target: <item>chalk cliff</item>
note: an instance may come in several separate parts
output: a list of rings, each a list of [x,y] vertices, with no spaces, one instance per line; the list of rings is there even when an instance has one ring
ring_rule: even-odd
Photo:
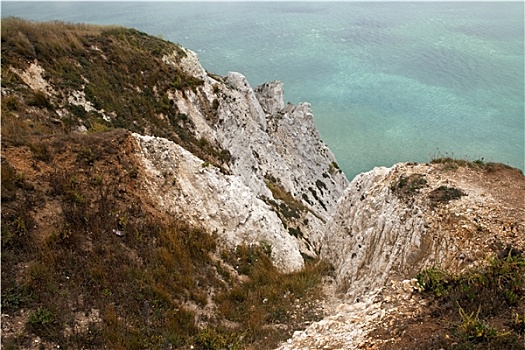
[[[393,276],[404,279],[413,277],[425,267],[438,266],[454,271],[474,267],[484,255],[496,244],[519,246],[523,245],[519,232],[523,232],[523,208],[506,209],[513,192],[520,193],[523,189],[523,176],[515,169],[499,169],[499,174],[480,174],[472,170],[460,169],[453,171],[443,171],[443,164],[409,164],[401,163],[389,168],[377,168],[369,172],[358,175],[347,189],[326,228],[321,256],[329,260],[334,264],[339,287],[350,296],[355,297],[382,286]],[[508,189],[503,194],[500,187],[492,188],[487,185],[497,177],[507,183]]]
[[[202,88],[195,91],[175,92],[169,96],[173,104],[193,122],[198,136],[230,153],[231,160],[225,167],[231,180],[223,182],[224,187],[235,191],[242,184],[244,197],[252,201],[240,207],[224,203],[224,195],[218,195],[220,191],[202,194],[199,186],[192,186],[190,193],[219,207],[231,207],[231,215],[246,216],[249,221],[265,226],[254,227],[237,218],[237,224],[220,221],[213,225],[208,214],[198,214],[202,207],[175,200],[171,201],[170,210],[201,218],[202,223],[212,230],[219,230],[219,236],[231,243],[265,241],[275,246],[275,261],[287,270],[302,266],[300,253],[315,257],[319,253],[322,228],[329,217],[348,182],[345,176],[336,166],[335,156],[322,141],[315,126],[310,105],[306,103],[284,105],[284,85],[277,81],[252,88],[244,76],[239,73],[230,73],[224,78],[208,75],[200,65],[195,54],[185,49],[187,56],[177,64],[182,70],[203,80]],[[170,169],[170,161],[162,163],[147,167],[161,173]],[[231,203],[238,202],[237,193],[232,192],[227,200]],[[152,145],[150,153],[140,153],[146,157],[156,157]],[[172,193],[160,191],[164,203]],[[167,142],[159,139],[148,139],[149,144]],[[163,61],[170,63],[176,61],[167,55]],[[252,215],[254,205],[260,209]],[[216,176],[226,178],[222,173],[216,172]],[[202,181],[196,177],[195,182]]]
[[[437,266],[455,273],[481,266],[502,247],[525,248],[525,178],[520,171],[498,164],[443,159],[429,164],[402,163],[360,174],[349,184],[328,147],[321,141],[309,103],[285,104],[283,83],[275,81],[252,87],[244,75],[231,71],[225,78],[205,71],[194,52],[131,29],[51,23],[39,24],[9,18],[2,25],[2,279],[11,285],[2,289],[2,307],[11,314],[2,315],[2,335],[13,347],[42,342],[42,348],[56,348],[61,343],[80,348],[86,343],[95,348],[125,346],[132,348],[212,348],[233,348],[241,343],[249,348],[268,348],[289,337],[280,349],[352,349],[375,344],[369,333],[400,317],[417,317],[425,306],[414,278],[424,268]],[[328,290],[325,302],[319,296],[321,281]],[[522,301],[513,312],[525,313]]]
[[[147,176],[145,187],[153,200],[158,206],[174,216],[183,217],[193,224],[206,227],[211,232],[215,232],[221,241],[231,248],[241,244],[264,243],[271,244],[274,263],[285,271],[300,269],[303,263],[296,240],[292,239],[275,212],[250,189],[238,176],[222,174],[219,170],[196,157],[178,145],[165,139],[133,134],[139,144],[139,151]]]
[[[423,298],[415,278],[423,269],[436,267],[458,273],[481,267],[504,247],[525,248],[525,208],[522,203],[525,192],[525,178],[519,170],[496,164],[489,165],[444,159],[431,164],[399,163],[390,168],[381,167],[356,176],[345,191],[325,228],[320,256],[333,264],[335,271],[335,285],[341,296],[341,302],[321,321],[314,323],[305,331],[297,333],[279,349],[328,348],[346,349],[380,347],[381,342],[368,335],[373,331],[384,328],[387,319],[390,327],[400,320],[415,319],[414,323],[420,324],[425,311],[432,310]],[[404,338],[399,334],[393,333],[391,340]]]

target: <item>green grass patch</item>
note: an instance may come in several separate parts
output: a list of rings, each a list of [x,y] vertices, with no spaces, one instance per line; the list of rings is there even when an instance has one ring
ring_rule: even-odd
[[[252,246],[240,246],[233,252],[224,252],[224,259],[234,265],[239,273],[247,277],[245,281],[218,295],[216,301],[220,312],[225,318],[238,324],[237,333],[243,334],[246,342],[267,348],[276,346],[279,340],[285,340],[284,336],[290,336],[294,329],[293,324],[297,328],[297,321],[305,317],[310,319],[315,316],[307,314],[312,310],[305,306],[323,296],[319,287],[323,277],[332,273],[332,269],[327,263],[317,260],[308,262],[303,270],[290,273],[280,273],[273,265],[264,247],[254,245]],[[292,325],[284,334],[282,330],[271,327],[278,324]]]
[[[436,268],[429,268],[418,274],[417,279],[423,291],[435,297],[434,310],[432,314],[443,321],[439,322],[446,325],[446,334],[453,335],[445,337],[441,334],[440,342],[448,343],[454,349],[523,349],[523,318],[525,295],[525,258],[522,252],[509,247],[493,258],[485,268],[467,272],[457,275],[453,275]]]
[[[424,175],[420,174],[412,174],[408,176],[402,174],[395,182],[391,184],[390,189],[400,197],[409,197],[415,194],[421,189],[427,186],[427,181]]]
[[[269,201],[269,204],[276,209],[277,212],[283,222],[287,222],[291,220],[301,218],[302,214],[308,210],[306,206],[298,200],[293,197],[273,176],[266,176],[265,179],[266,186],[269,188],[272,193],[273,197],[276,201]]]

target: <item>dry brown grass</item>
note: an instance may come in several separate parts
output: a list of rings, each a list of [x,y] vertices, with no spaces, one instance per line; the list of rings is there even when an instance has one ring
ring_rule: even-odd
[[[199,91],[202,81],[186,75],[179,67],[166,65],[161,59],[164,54],[177,52],[179,58],[185,54],[178,46],[132,29],[52,22],[36,23],[14,18],[2,19],[2,312],[20,316],[23,311],[30,315],[19,335],[2,336],[2,345],[9,349],[28,347],[35,336],[65,348],[110,348],[114,349],[175,348],[220,349],[269,348],[286,337],[306,320],[318,317],[310,306],[297,313],[295,304],[307,305],[320,296],[317,287],[328,268],[322,263],[309,263],[304,271],[288,274],[278,272],[268,258],[269,246],[245,247],[226,253],[224,261],[210,258],[217,253],[216,236],[159,212],[143,195],[142,170],[136,160],[129,131],[152,133],[175,141],[209,163],[221,166],[230,161],[230,154],[204,139],[196,139],[191,120],[176,109],[167,96],[174,89]],[[57,93],[33,91],[15,71],[27,68],[36,59],[45,72],[44,77]],[[114,115],[109,123],[100,113],[68,103],[70,90],[82,90],[92,105]],[[287,213],[306,210],[280,189],[275,187]],[[88,323],[85,330],[78,330],[78,314],[90,315],[95,309],[101,318]],[[222,311],[210,317],[201,312],[209,303],[212,293],[217,308]],[[278,323],[288,323],[285,333],[274,326]],[[88,128],[88,134],[77,134],[79,125]],[[243,260],[241,272],[231,272],[239,262]],[[226,319],[235,327],[226,328],[221,323]],[[218,106],[211,102],[210,113]],[[253,313],[242,311],[253,306]],[[292,312],[298,317],[291,322]]]
[[[84,24],[74,24],[55,21],[51,22],[39,23],[11,17],[2,20],[2,53],[12,51],[27,60],[31,61],[35,59],[44,60],[51,59],[55,59],[65,54],[81,54],[88,42],[81,39],[87,37],[100,35],[108,27]],[[14,62],[9,60],[2,62],[8,64],[14,64]]]
[[[316,319],[320,317],[314,305],[322,295],[320,287],[323,277],[332,273],[329,265],[321,261],[309,261],[303,270],[287,274],[279,273],[270,261],[268,247],[264,245],[254,245],[252,246],[240,246],[233,252],[225,253],[224,259],[234,265],[238,272],[247,277],[247,281],[232,288],[218,295],[216,299],[220,312],[225,318],[238,324],[238,332],[244,335],[253,344],[257,347],[272,348],[285,339],[282,335],[289,337],[294,331],[303,326],[302,321]],[[284,329],[274,326],[285,325]]]
[[[203,81],[184,72],[179,66],[165,63],[162,59],[163,55],[176,53],[175,62],[186,53],[177,45],[135,30],[112,26],[100,26],[57,22],[37,23],[15,18],[9,18],[2,21],[2,87],[6,93],[2,102],[2,136],[9,141],[23,143],[26,136],[35,134],[40,135],[48,133],[59,134],[77,131],[78,127],[85,127],[91,132],[105,131],[112,128],[125,128],[135,132],[152,134],[173,140],[209,163],[221,167],[231,160],[229,153],[210,143],[203,144],[195,135],[194,126],[188,118],[180,113],[167,96],[169,91],[178,90],[198,93]],[[45,70],[44,78],[56,90],[54,94],[31,90],[16,72],[25,70],[34,61]],[[98,111],[87,111],[82,107],[68,102],[72,90],[82,91],[88,100]],[[114,116],[108,123],[101,111]],[[215,111],[209,110],[210,118]],[[63,116],[57,119],[57,113]],[[201,96],[202,102],[207,100]]]
[[[484,159],[469,160],[465,159],[461,159],[448,156],[443,156],[437,157],[431,160],[431,164],[440,164],[443,166],[443,170],[456,170],[461,167],[465,167],[473,169],[480,169],[484,170],[488,172],[494,172],[503,169],[515,169],[508,165],[500,163],[490,162],[485,162]],[[521,171],[522,170],[516,169],[517,170]]]
[[[321,296],[319,285],[323,276],[329,273],[329,268],[321,262],[310,262],[303,271],[287,274],[280,273],[270,262],[271,246],[264,244],[224,252],[222,260],[212,259],[217,250],[216,237],[197,227],[191,227],[176,218],[169,218],[156,211],[140,195],[141,171],[133,159],[131,135],[124,130],[113,130],[105,133],[38,137],[32,135],[23,146],[9,145],[4,148],[2,170],[2,283],[10,288],[2,288],[2,311],[13,315],[25,310],[31,315],[21,336],[4,338],[2,343],[8,348],[24,348],[36,336],[67,348],[100,347],[134,349],[163,347],[183,348],[193,345],[198,349],[245,348],[269,349],[308,321],[318,319],[314,301]],[[78,312],[88,315],[93,310],[98,310],[101,321],[89,323],[87,331],[74,331]],[[210,318],[199,316],[188,304],[200,309],[209,306],[209,295],[213,292],[218,313]],[[236,326],[227,328],[221,325],[223,318]],[[113,229],[125,233],[122,238],[113,233]],[[208,326],[199,329],[197,321]]]

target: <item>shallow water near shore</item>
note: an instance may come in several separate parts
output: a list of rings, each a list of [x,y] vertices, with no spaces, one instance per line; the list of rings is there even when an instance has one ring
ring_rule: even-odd
[[[524,4],[520,2],[503,2],[383,3],[249,2],[243,3],[169,2],[10,2],[2,1],[2,16],[16,16],[34,20],[57,20],[103,24],[116,24],[136,28],[149,34],[161,36],[197,52],[203,65],[208,71],[223,75],[231,71],[243,72],[253,86],[273,79],[285,82],[285,100],[295,103],[306,101],[312,104],[316,124],[324,141],[334,152],[340,166],[350,178],[375,166],[389,166],[400,161],[428,162],[432,157],[443,155],[502,162],[524,170]]]

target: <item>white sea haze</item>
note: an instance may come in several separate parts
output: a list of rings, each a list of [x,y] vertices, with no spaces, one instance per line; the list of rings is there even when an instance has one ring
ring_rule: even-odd
[[[524,170],[524,2],[222,2],[2,2],[2,17],[16,16],[38,21],[51,20],[124,25],[178,43],[198,53],[204,67],[210,72],[225,75],[230,71],[242,72],[253,86],[273,79],[285,82],[285,99],[294,103],[305,101],[312,103],[316,124],[324,141],[334,152],[340,166],[350,178],[375,166],[389,166],[400,161],[428,162],[435,156],[450,156],[501,162]]]

